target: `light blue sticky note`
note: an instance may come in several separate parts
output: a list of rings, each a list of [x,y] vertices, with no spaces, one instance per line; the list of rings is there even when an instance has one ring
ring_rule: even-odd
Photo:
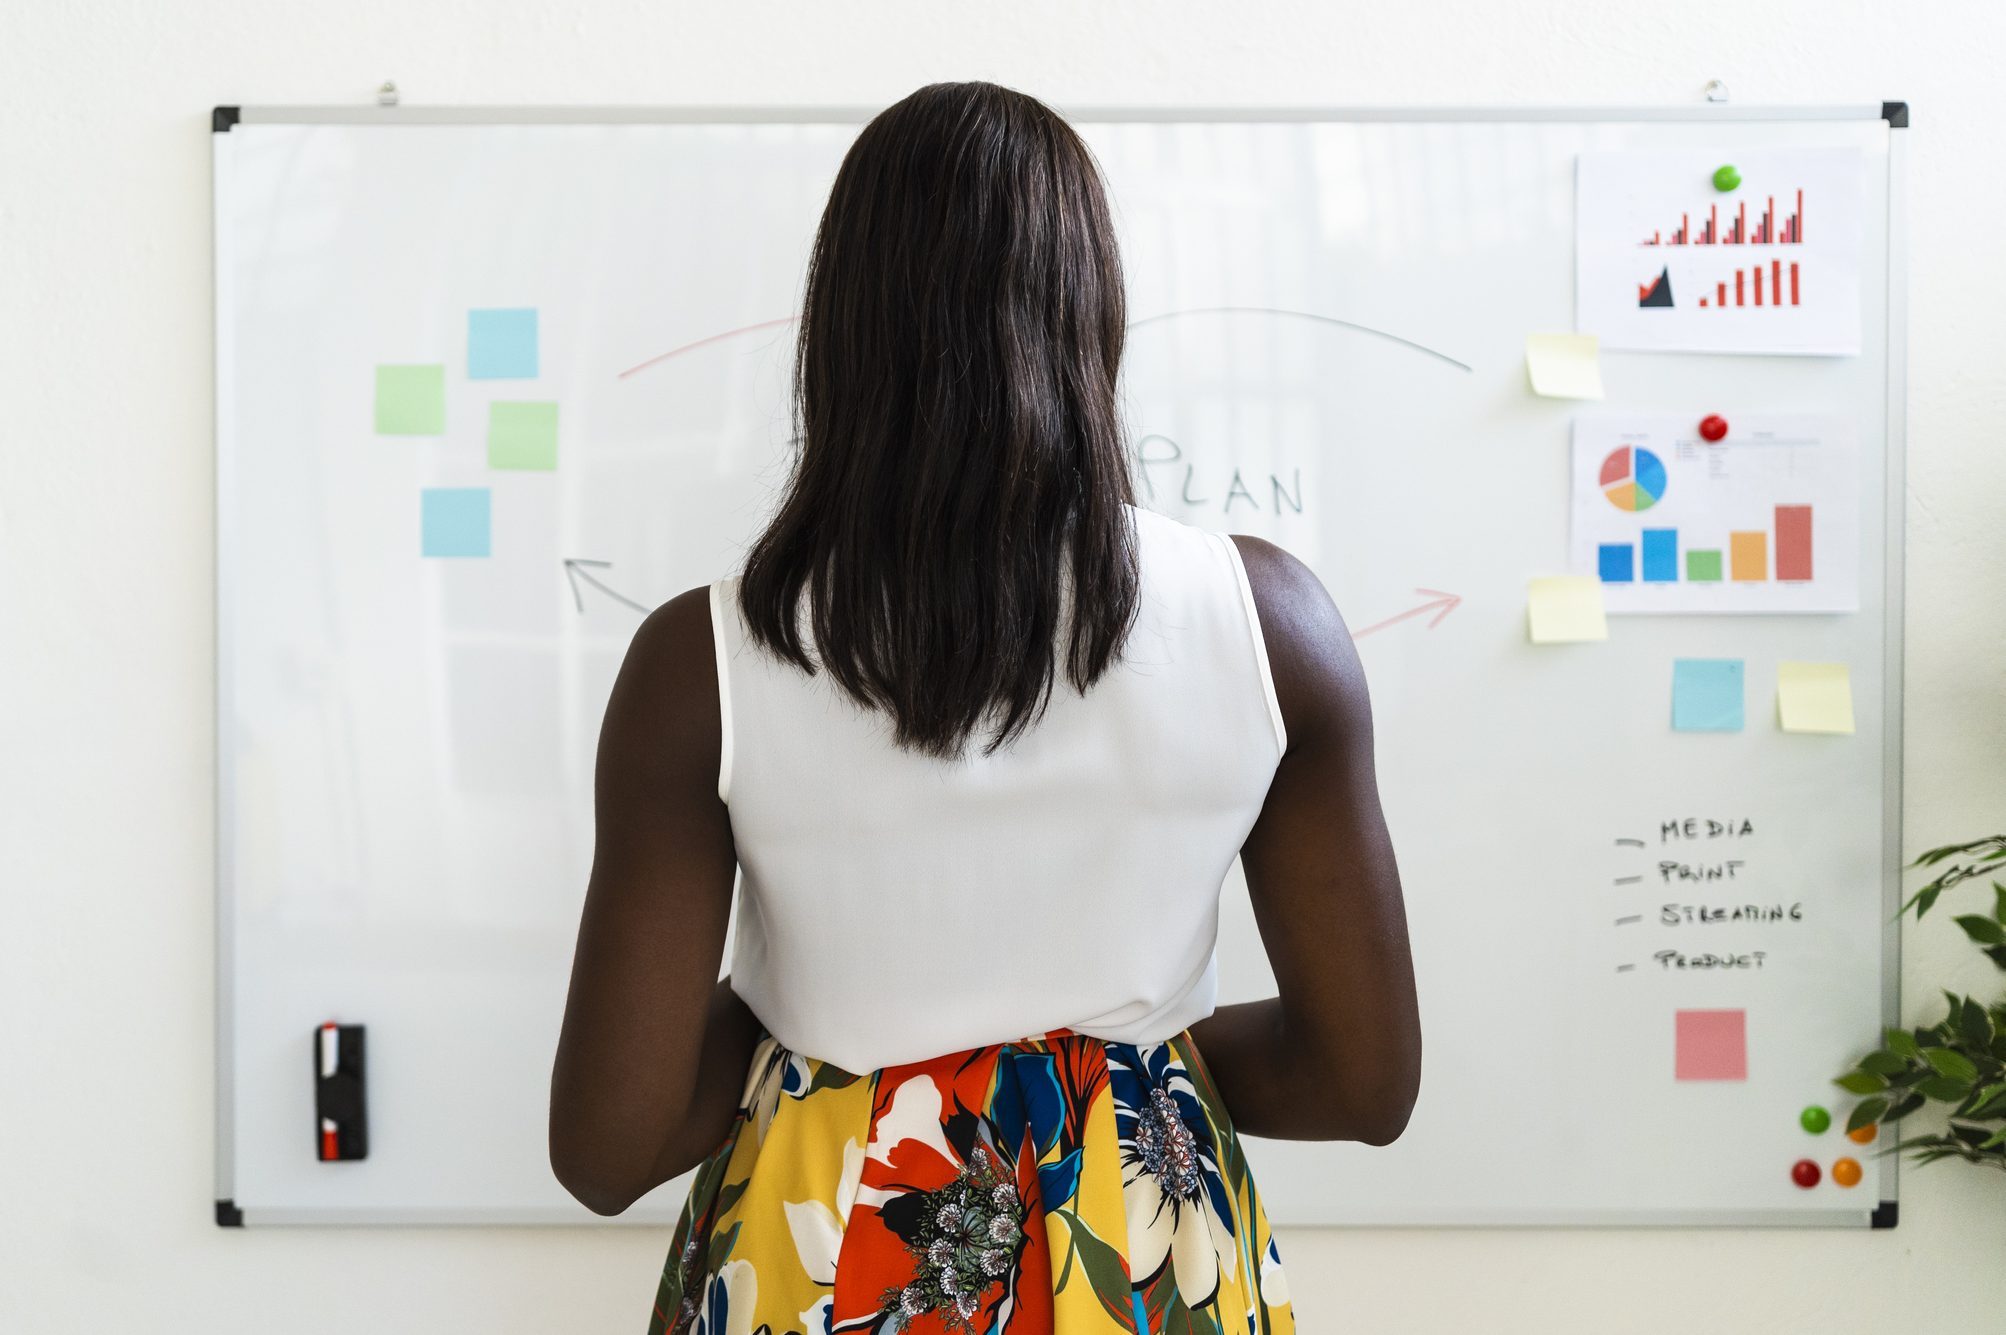
[[[421,491],[421,548],[423,557],[488,557],[490,553],[490,490],[486,488],[426,488]]]
[[[535,308],[471,309],[468,314],[467,375],[472,380],[505,379],[533,379],[539,374],[538,314]]]
[[[1674,662],[1672,725],[1678,731],[1741,731],[1744,726],[1744,662],[1738,659],[1679,659]]]

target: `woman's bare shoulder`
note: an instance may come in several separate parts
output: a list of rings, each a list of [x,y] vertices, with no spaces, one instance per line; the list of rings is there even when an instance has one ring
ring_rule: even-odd
[[[1364,674],[1349,629],[1326,586],[1310,567],[1284,548],[1255,536],[1230,535],[1240,552],[1259,617],[1276,694],[1291,743],[1328,735],[1330,730],[1356,735],[1362,729],[1369,736],[1370,710]]]

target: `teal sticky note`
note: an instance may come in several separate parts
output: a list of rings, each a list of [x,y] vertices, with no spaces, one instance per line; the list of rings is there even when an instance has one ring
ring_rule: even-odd
[[[558,406],[555,402],[519,402],[499,401],[491,404],[487,440],[487,459],[489,467],[494,469],[548,471],[556,469]]]
[[[421,490],[421,550],[424,557],[488,557],[490,553],[490,524],[491,512],[490,489],[484,488],[427,488]]]
[[[469,379],[534,379],[539,373],[538,314],[535,308],[470,309],[468,316],[467,373]]]
[[[445,366],[437,364],[376,366],[374,411],[375,431],[383,435],[443,435],[445,428]]]
[[[1679,659],[1674,661],[1672,728],[1681,731],[1741,731],[1744,726],[1744,662],[1738,659]]]

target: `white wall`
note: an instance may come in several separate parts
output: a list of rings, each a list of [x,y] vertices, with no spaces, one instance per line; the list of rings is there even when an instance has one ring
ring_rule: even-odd
[[[883,103],[933,79],[991,77],[1064,104],[1685,103],[1717,76],[1744,102],[1912,102],[1908,851],[2006,826],[2006,654],[2006,449],[2006,251],[1996,239],[2005,210],[2006,12],[1991,3],[1595,0],[991,4],[633,0],[353,0],[345,4],[208,0],[44,0],[9,7],[0,28],[0,942],[0,1329],[11,1331],[638,1331],[667,1239],[661,1230],[218,1230],[211,1215],[212,672],[208,109],[215,104],[356,103],[389,76],[422,103]],[[1914,1318],[1950,1332],[2000,1328],[2006,1297],[2006,1180],[1948,1165],[1906,1174],[1901,1228],[1882,1234],[1703,1232],[1290,1232],[1282,1239],[1304,1330],[1365,1332],[1866,1331]],[[1910,934],[1905,984],[1913,1015],[1929,1014],[1937,983],[1996,986],[1945,921]]]

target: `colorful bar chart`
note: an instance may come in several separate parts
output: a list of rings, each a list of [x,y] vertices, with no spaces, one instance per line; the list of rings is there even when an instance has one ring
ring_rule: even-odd
[[[1764,414],[1724,396],[1715,404],[1732,417],[1728,433],[1713,440],[1702,433],[1699,407],[1659,412],[1623,411],[1583,412],[1573,424],[1568,570],[1603,587],[1609,614],[1857,611],[1859,599],[1860,477],[1848,418],[1840,414],[1800,415]]]
[[[1710,204],[1698,232],[1693,231],[1691,212],[1681,213],[1679,225],[1667,235],[1660,229],[1640,243],[1647,246],[1793,244],[1803,244],[1804,191],[1800,188],[1795,191],[1795,211],[1778,220],[1775,195],[1768,196],[1751,229],[1747,200],[1737,201],[1734,215],[1724,233],[1721,228],[1720,204]]]
[[[1717,583],[1727,578],[1740,583],[1808,581],[1813,578],[1813,506],[1806,504],[1780,504],[1773,507],[1772,529],[1730,531],[1724,569],[1722,548],[1687,549],[1684,553],[1683,580],[1694,583]],[[1602,542],[1596,547],[1598,576],[1604,583],[1675,583],[1681,579],[1679,531],[1676,527],[1642,528],[1637,542]]]

